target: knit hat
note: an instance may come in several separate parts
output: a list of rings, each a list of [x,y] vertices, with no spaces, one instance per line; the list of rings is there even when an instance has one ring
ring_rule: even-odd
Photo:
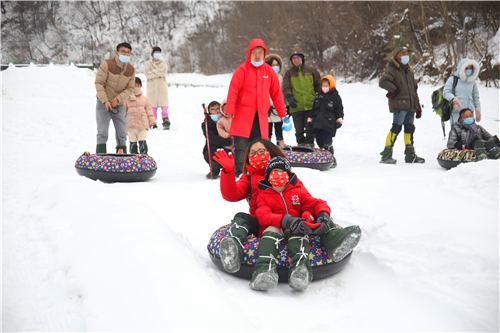
[[[285,158],[280,156],[276,156],[271,159],[266,166],[265,179],[268,180],[270,174],[273,169],[279,169],[283,170],[287,172],[289,177],[291,177],[291,165],[289,161]]]
[[[397,48],[394,54],[396,55],[400,53],[401,52],[410,51],[408,52],[412,51],[407,48],[407,47],[401,46]]]

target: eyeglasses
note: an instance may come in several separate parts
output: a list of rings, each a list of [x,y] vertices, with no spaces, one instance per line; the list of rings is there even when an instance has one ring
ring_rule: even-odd
[[[253,156],[257,154],[260,155],[268,151],[268,150],[264,148],[260,148],[262,149],[258,149],[257,151],[251,151],[249,152],[249,156]]]
[[[302,58],[303,57],[297,56],[292,56],[292,60],[297,60]]]
[[[215,114],[220,113],[221,109],[220,111],[220,108],[216,108],[218,109],[210,109],[210,113]]]
[[[118,53],[122,55],[129,56],[131,55],[131,52],[130,51],[126,52],[128,51],[119,51]]]

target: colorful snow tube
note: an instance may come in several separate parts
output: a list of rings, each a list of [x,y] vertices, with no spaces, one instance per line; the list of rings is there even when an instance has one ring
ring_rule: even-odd
[[[91,154],[85,151],[77,160],[75,165],[76,170],[79,175],[87,177],[94,180],[100,180],[104,182],[136,182],[148,180],[156,174],[157,166],[155,160],[150,156],[146,154]]]
[[[285,156],[290,162],[293,167],[306,167],[319,170],[327,170],[331,168],[334,163],[334,156],[330,152],[323,149],[306,147],[300,146],[280,146],[280,147],[283,152]]]
[[[221,240],[228,234],[230,223],[215,231],[212,236],[207,247],[212,262],[221,270],[229,274],[250,280],[252,276],[257,259],[257,249],[259,244],[260,238],[250,235],[244,244],[244,250],[241,267],[239,271],[235,273],[229,273],[224,270],[219,254],[220,244]],[[313,279],[316,280],[330,276],[342,270],[350,260],[352,252],[339,262],[333,262],[325,250],[320,236],[309,236],[310,242],[310,251],[309,258],[313,273]],[[277,268],[279,276],[279,282],[288,282],[288,268],[291,260],[286,247],[286,242],[282,241],[280,245],[279,253],[277,257],[278,261]]]
[[[474,150],[466,149],[465,150],[451,149],[448,148],[443,150],[439,153],[437,158],[438,164],[442,167],[446,169],[450,169],[462,163],[473,162],[477,161],[477,159]]]

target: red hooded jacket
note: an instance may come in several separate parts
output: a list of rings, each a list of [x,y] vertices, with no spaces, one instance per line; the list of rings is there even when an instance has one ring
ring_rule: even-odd
[[[281,228],[281,220],[285,214],[289,214],[295,217],[301,217],[304,211],[309,211],[316,217],[323,211],[330,214],[330,208],[324,200],[313,198],[301,182],[300,183],[293,172],[289,181],[281,193],[274,190],[269,182],[264,180],[259,183],[259,188],[262,190],[257,200],[257,209],[256,214],[260,225],[259,238],[266,228],[270,226]]]
[[[274,106],[281,118],[286,116],[284,103],[280,85],[277,75],[270,65],[265,63],[256,68],[251,62],[251,50],[259,46],[264,48],[264,58],[267,52],[264,42],[260,39],[253,39],[250,43],[247,54],[247,61],[239,66],[233,74],[229,88],[226,107],[226,114],[234,114],[229,135],[249,138],[253,122],[257,111],[259,115],[259,122],[262,138],[268,139],[268,113],[270,106],[269,96],[271,96]]]

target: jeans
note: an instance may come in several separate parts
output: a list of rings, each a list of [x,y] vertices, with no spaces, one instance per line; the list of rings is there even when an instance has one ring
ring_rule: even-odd
[[[394,111],[393,114],[393,124],[399,125],[403,125],[414,124],[415,112],[409,111]]]

